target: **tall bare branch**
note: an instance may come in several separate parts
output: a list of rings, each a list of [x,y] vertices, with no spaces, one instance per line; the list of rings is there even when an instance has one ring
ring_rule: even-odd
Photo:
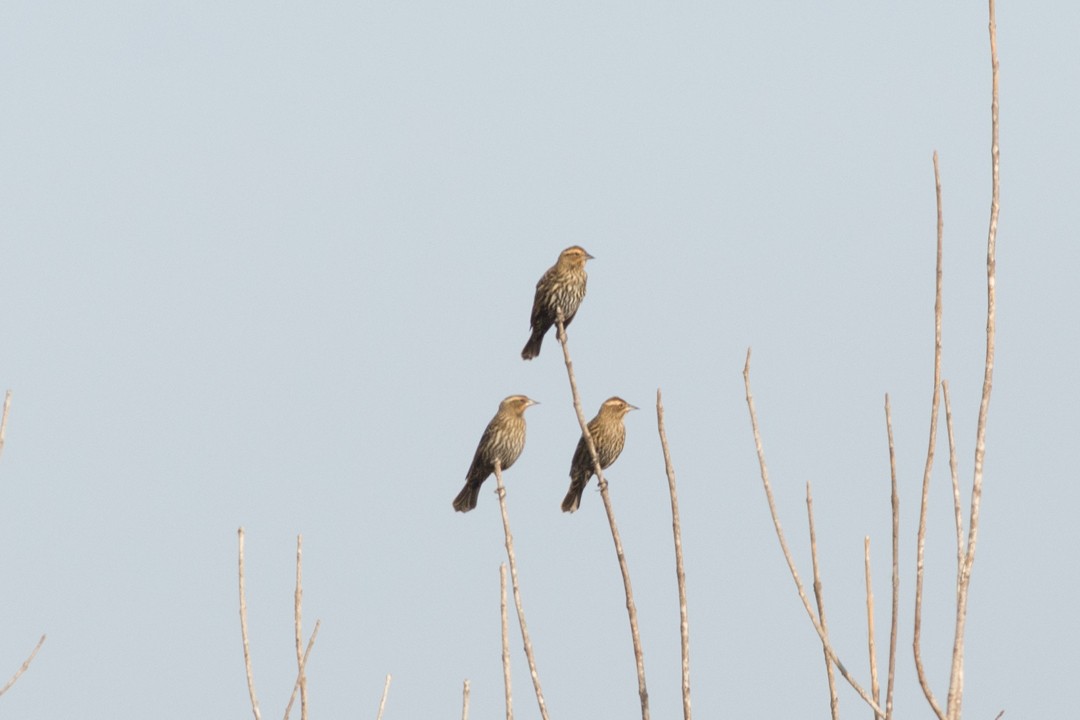
[[[680,631],[682,655],[682,689],[684,720],[691,720],[691,706],[689,660],[689,641],[688,618],[685,574],[683,560],[681,529],[675,474],[671,458],[664,422],[664,411],[660,388],[657,392],[657,415],[658,429],[665,465],[665,469],[668,481],[671,504],[677,579],[680,611]]]
[[[633,599],[633,592],[626,559],[614,514],[607,483],[600,465],[594,441],[589,431],[581,403],[568,347],[563,316],[560,310],[556,322],[558,339],[561,345],[572,393],[573,405],[587,446],[594,463],[594,470],[598,480],[598,484],[610,528],[623,581],[637,671],[639,697],[641,706],[642,720],[649,720],[649,704],[645,676],[643,653],[638,625],[636,606]]]
[[[886,720],[892,720],[894,692],[895,672],[898,642],[899,588],[899,502],[897,480],[896,457],[889,395],[885,395],[885,411],[889,453],[891,488],[892,532],[892,585],[888,674],[886,694]]]
[[[504,529],[505,543],[510,569],[514,599],[525,652],[540,712],[543,720],[548,720],[547,708],[544,699],[536,666],[533,649],[528,631],[521,599],[518,578],[517,568],[509,522],[505,497],[506,493],[501,472],[501,463],[497,458],[494,465],[494,472],[497,483],[497,491]]]
[[[813,575],[813,589],[820,623],[827,637],[828,628],[823,599],[823,587],[821,579],[819,557],[817,550],[816,533],[813,511],[813,502],[810,481],[806,485],[806,500]],[[830,699],[830,707],[832,720],[839,720],[838,696],[832,662],[827,651],[823,647],[823,652],[827,676]]]
[[[925,544],[929,490],[937,439],[939,404],[939,388],[941,381],[942,347],[942,327],[943,245],[943,219],[942,186],[937,151],[933,155],[937,214],[937,235],[935,305],[935,341],[933,389],[929,437],[926,461],[924,467],[917,538],[915,603],[914,610],[913,641],[912,646],[917,676],[925,697],[939,720],[946,720],[945,713],[934,696],[924,669],[921,652],[921,631]]]
[[[992,183],[986,266],[987,278],[986,344],[983,383],[977,423],[973,479],[969,515],[966,555],[958,589],[956,625],[950,679],[948,704],[950,720],[958,720],[961,714],[963,687],[964,636],[966,625],[967,607],[971,576],[976,551],[984,470],[986,432],[994,369],[996,330],[996,241],[1000,203],[999,91],[999,63],[997,45],[995,0],[988,0],[988,25],[992,81],[991,126],[992,130],[991,151]]]
[[[241,526],[238,530],[238,565],[240,617],[245,668],[250,700],[255,720],[261,720],[261,715],[255,689],[251,662],[247,624],[244,566],[244,530]]]

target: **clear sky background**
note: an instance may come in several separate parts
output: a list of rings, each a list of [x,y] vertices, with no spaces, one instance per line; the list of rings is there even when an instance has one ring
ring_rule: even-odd
[[[44,631],[49,638],[30,670],[0,702],[5,718],[250,717],[237,615],[236,527],[246,527],[251,648],[264,717],[282,713],[295,676],[292,619],[295,535],[304,533],[306,632],[323,620],[309,667],[312,718],[374,717],[386,672],[394,675],[385,718],[458,717],[462,680],[472,681],[472,718],[502,716],[497,570],[506,553],[492,480],[468,516],[450,510],[481,432],[505,395],[523,392],[543,403],[529,410],[527,449],[506,477],[525,607],[551,718],[634,718],[639,709],[622,586],[595,482],[574,516],[558,511],[578,430],[558,346],[550,336],[536,361],[521,361],[535,281],[566,245],[581,244],[596,257],[570,341],[587,415],[614,393],[643,408],[627,417],[628,447],[608,475],[637,597],[653,718],[679,717],[679,632],[670,514],[653,404],[661,387],[683,511],[696,717],[829,717],[822,653],[776,544],[757,468],[740,375],[747,347],[753,346],[753,384],[781,515],[804,576],[809,576],[803,483],[812,481],[829,619],[840,658],[866,680],[862,537],[872,536],[879,644],[888,637],[889,489],[883,394],[892,394],[902,509],[898,717],[928,717],[910,654],[917,498],[926,449],[932,378],[935,213],[931,152],[940,151],[945,203],[945,377],[951,382],[962,476],[969,486],[984,348],[986,235],[990,194],[990,70],[985,2],[503,3],[12,2],[6,3],[0,38],[0,386],[15,392],[0,474],[0,675],[13,673]],[[965,711],[971,719],[1067,717],[1080,656],[1076,535],[1078,419],[1077,169],[1080,165],[1080,6],[1070,2],[1000,3],[1002,179],[997,370],[991,407],[982,524],[969,616]],[[938,697],[944,699],[951,637],[954,533],[942,426],[928,538],[924,659]],[[514,687],[518,717],[538,717],[514,621]],[[843,687],[844,716],[870,713]]]

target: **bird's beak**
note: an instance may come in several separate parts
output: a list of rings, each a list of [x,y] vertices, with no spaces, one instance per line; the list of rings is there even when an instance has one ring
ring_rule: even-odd
[[[526,407],[540,404],[539,401],[534,400],[530,398]]]
[[[587,251],[585,254],[586,259],[589,260],[595,259],[595,257],[590,254]]]
[[[632,405],[628,403],[627,405],[628,405],[629,410],[639,410],[640,408],[636,406]]]

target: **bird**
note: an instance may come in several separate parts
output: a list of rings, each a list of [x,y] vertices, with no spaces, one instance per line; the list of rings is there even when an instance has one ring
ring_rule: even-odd
[[[524,448],[526,428],[524,413],[527,408],[538,403],[524,395],[510,395],[500,402],[498,411],[487,426],[480,440],[466,476],[465,486],[453,501],[453,508],[460,512],[467,512],[476,507],[480,488],[483,483],[494,471],[497,460],[503,470],[509,469],[519,457]]]
[[[627,413],[638,408],[619,397],[613,396],[605,401],[597,414],[587,425],[594,444],[601,469],[605,469],[614,463],[621,453],[625,444],[625,431],[624,418]],[[578,443],[572,459],[570,472],[571,484],[561,506],[563,512],[572,513],[579,508],[582,494],[589,480],[595,473],[595,464],[583,434]]]
[[[587,275],[585,271],[586,262],[594,258],[584,248],[574,245],[562,251],[556,263],[545,272],[537,283],[531,315],[531,335],[521,353],[522,359],[529,360],[539,355],[544,335],[555,323],[561,309],[565,327],[570,325],[586,293]]]

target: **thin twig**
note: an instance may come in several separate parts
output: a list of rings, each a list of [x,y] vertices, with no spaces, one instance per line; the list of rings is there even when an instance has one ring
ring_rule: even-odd
[[[895,672],[897,654],[899,599],[899,503],[897,480],[896,458],[889,395],[885,394],[885,412],[889,451],[891,491],[892,529],[892,583],[889,655],[885,710],[886,710],[886,720],[892,720]]]
[[[937,216],[936,282],[935,299],[935,340],[933,392],[928,447],[923,477],[917,538],[916,582],[913,633],[913,653],[918,680],[928,702],[939,720],[946,720],[945,714],[934,696],[924,669],[921,654],[921,633],[925,543],[929,489],[933,466],[937,434],[942,357],[942,301],[943,271],[943,212],[941,179],[937,151],[933,155]]]
[[[870,536],[864,536],[864,566],[866,589],[869,664],[871,680],[871,692],[875,700],[880,703],[880,690],[878,678],[878,669],[877,665],[874,626],[874,601],[872,583],[870,552]],[[875,713],[875,720],[881,720],[882,716]]]
[[[238,530],[238,565],[240,617],[245,668],[250,700],[255,720],[261,720],[261,715],[255,689],[252,670],[249,646],[249,639],[247,627],[244,569],[244,530],[241,526]]]
[[[512,690],[509,643],[508,610],[507,603],[506,566],[503,562],[500,566],[500,605],[502,648],[502,661],[504,681],[506,720],[512,720],[513,716],[512,701]]]
[[[321,624],[321,620],[317,620],[311,636],[302,657],[296,680],[293,687],[291,695],[284,714],[284,720],[288,720],[290,713],[298,691],[305,680],[306,670],[306,665],[315,640],[318,634]]]
[[[992,190],[987,246],[987,293],[986,346],[983,383],[977,425],[973,480],[969,516],[969,526],[965,560],[958,590],[956,623],[950,679],[948,708],[950,720],[958,720],[961,715],[963,687],[964,634],[966,625],[967,602],[977,543],[985,454],[985,440],[994,368],[996,329],[996,240],[1000,200],[999,97],[999,66],[997,46],[995,0],[988,0],[988,23],[992,76],[992,140],[991,144]]]
[[[388,673],[385,680],[377,716],[377,720],[382,720],[391,681],[391,674]]]
[[[747,401],[762,480],[770,512],[781,548],[796,586],[797,592],[827,654],[845,679],[863,700],[878,714],[883,714],[877,703],[847,671],[845,667],[839,660],[816,616],[810,604],[782,530],[771,487],[750,384],[750,367],[751,351],[748,349],[743,375]]]
[[[816,533],[813,512],[813,504],[810,481],[806,485],[806,500],[813,575],[813,588],[821,626],[827,637],[828,629],[823,600],[823,588],[820,575],[819,556],[817,550]],[[830,698],[830,708],[832,720],[838,720],[839,716],[838,697],[833,666],[828,653],[822,646],[827,674],[828,685]]]
[[[468,720],[469,705],[470,685],[468,679],[465,679],[463,686],[463,697],[462,716],[462,720]]]
[[[541,715],[544,720],[548,720],[548,715],[537,671],[532,645],[528,631],[520,595],[517,569],[505,498],[506,492],[502,477],[500,460],[495,460],[494,471],[497,483],[497,490],[504,529],[505,543],[510,569],[514,599],[525,652]]]
[[[682,656],[682,689],[684,720],[691,720],[691,706],[689,660],[689,638],[687,600],[681,536],[681,527],[675,474],[671,458],[664,422],[664,412],[660,388],[657,389],[657,413],[658,429],[669,487],[672,512],[672,519],[680,613],[680,629]]]
[[[306,675],[304,671],[304,650],[302,632],[302,535],[298,534],[297,539],[296,562],[296,583],[294,597],[295,642],[300,684],[301,712],[301,720],[307,720],[307,696]]]
[[[0,696],[7,692],[29,668],[31,663],[46,640],[46,635],[43,634],[34,649],[20,667],[0,690]]]
[[[2,413],[0,413],[0,455],[2,455],[5,439],[6,431],[12,396],[12,392],[10,389],[6,391],[3,406]]]
[[[558,339],[561,345],[570,383],[574,408],[587,446],[594,463],[594,470],[608,520],[623,581],[637,672],[639,697],[641,706],[642,720],[649,720],[649,706],[645,675],[643,653],[638,626],[636,606],[634,602],[631,582],[623,548],[615,519],[607,483],[598,459],[596,448],[584,415],[569,352],[562,313],[560,309],[556,322]]]

